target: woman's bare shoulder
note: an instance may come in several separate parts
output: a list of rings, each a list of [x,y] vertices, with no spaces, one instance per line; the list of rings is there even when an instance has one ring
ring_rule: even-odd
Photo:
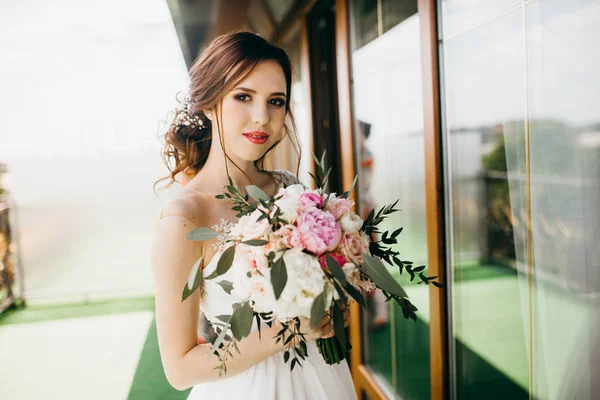
[[[211,195],[200,192],[189,190],[183,190],[169,200],[161,207],[158,219],[164,218],[168,216],[178,216],[187,219],[196,227],[206,226],[210,219],[210,217],[213,212],[213,206],[214,202]]]

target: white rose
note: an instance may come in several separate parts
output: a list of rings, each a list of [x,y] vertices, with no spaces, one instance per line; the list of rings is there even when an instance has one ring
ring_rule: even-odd
[[[281,188],[275,197],[281,196],[282,197],[274,202],[281,210],[283,219],[284,219],[289,223],[294,223],[298,217],[299,211],[301,209],[302,205],[299,199],[300,194],[305,191],[304,187],[300,184],[289,185],[287,188]]]
[[[316,257],[305,253],[298,249],[292,249],[285,252],[283,256],[286,266],[288,277],[286,285],[279,299],[275,300],[270,279],[270,268],[264,275],[264,283],[260,282],[262,277],[258,276],[253,278],[255,290],[251,291],[251,299],[255,301],[255,309],[260,312],[273,311],[276,316],[282,319],[303,316],[310,318],[312,305],[316,297],[323,292],[326,284],[326,279],[323,271]]]
[[[356,214],[352,212],[343,215],[339,221],[339,225],[340,225],[344,233],[353,233],[359,231],[363,224],[363,220]]]
[[[240,237],[244,240],[258,239],[264,235],[270,230],[270,226],[266,218],[258,222],[258,218],[263,214],[258,210],[255,211],[240,218],[236,224],[231,228],[230,233],[231,235]]]

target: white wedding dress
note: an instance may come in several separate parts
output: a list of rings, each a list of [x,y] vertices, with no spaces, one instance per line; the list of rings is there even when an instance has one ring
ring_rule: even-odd
[[[236,375],[215,381],[203,383],[194,386],[187,399],[192,400],[202,400],[210,398],[225,399],[288,400],[308,400],[357,399],[346,359],[336,365],[329,365],[325,363],[316,346],[316,342],[307,342],[308,356],[302,363],[301,367],[297,366],[291,372],[289,362],[285,363],[283,357],[283,350],[263,360],[246,370]],[[214,319],[217,315],[231,314],[232,306],[236,299],[223,290],[219,285],[211,280],[206,280],[201,308],[209,321]],[[219,258],[222,252],[218,252],[203,270],[203,274],[207,276],[215,270]],[[228,280],[229,272],[221,276],[219,280]],[[265,336],[262,340],[274,340]],[[252,330],[257,330],[255,321]],[[241,357],[234,352],[234,357]]]
[[[198,384],[193,387],[187,399],[192,400],[218,399],[295,400],[306,400],[357,399],[347,360],[343,360],[340,364],[329,365],[325,363],[316,346],[316,342],[312,341],[307,343],[308,357],[302,361],[302,366],[297,366],[290,372],[290,363],[285,363],[283,357],[283,350],[259,362],[241,373],[215,381]],[[214,280],[205,280],[204,285],[204,292],[201,303],[201,308],[209,321],[214,319],[217,315],[231,314],[233,304],[238,301],[226,292]],[[208,276],[215,270],[222,251],[219,251],[203,269],[203,275]],[[234,281],[228,275],[235,272],[231,270],[218,279]],[[264,335],[263,340],[275,340]],[[257,330],[255,321],[252,330]],[[234,352],[234,357],[241,357]]]

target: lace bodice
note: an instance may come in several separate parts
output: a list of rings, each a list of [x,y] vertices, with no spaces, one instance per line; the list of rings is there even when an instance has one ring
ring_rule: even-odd
[[[300,183],[296,176],[292,173],[290,171],[284,170],[272,170],[271,173],[278,184],[282,183],[287,186],[290,185]]]

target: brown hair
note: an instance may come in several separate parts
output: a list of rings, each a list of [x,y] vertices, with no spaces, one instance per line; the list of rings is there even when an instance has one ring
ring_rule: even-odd
[[[222,103],[223,97],[248,75],[259,62],[270,60],[277,62],[281,67],[285,76],[287,100],[285,106],[286,113],[290,118],[292,129],[284,125],[284,135],[266,151],[262,157],[255,161],[255,166],[264,172],[264,157],[281,142],[286,136],[290,135],[299,158],[301,154],[295,120],[289,107],[291,102],[292,66],[287,53],[282,49],[273,45],[255,33],[243,31],[233,31],[215,38],[195,61],[189,71],[191,80],[189,95],[193,114],[199,115],[205,127],[177,125],[173,122],[164,136],[164,144],[161,156],[171,174],[158,180],[154,185],[166,179],[171,179],[162,189],[170,187],[175,181],[175,177],[179,172],[195,174],[204,166],[208,156],[212,140],[212,123],[204,114],[203,109],[216,109],[216,105]],[[225,150],[222,133],[222,114],[217,119],[217,126],[222,148]],[[225,157],[241,170],[231,159],[224,150]],[[181,111],[177,110],[174,120]]]

